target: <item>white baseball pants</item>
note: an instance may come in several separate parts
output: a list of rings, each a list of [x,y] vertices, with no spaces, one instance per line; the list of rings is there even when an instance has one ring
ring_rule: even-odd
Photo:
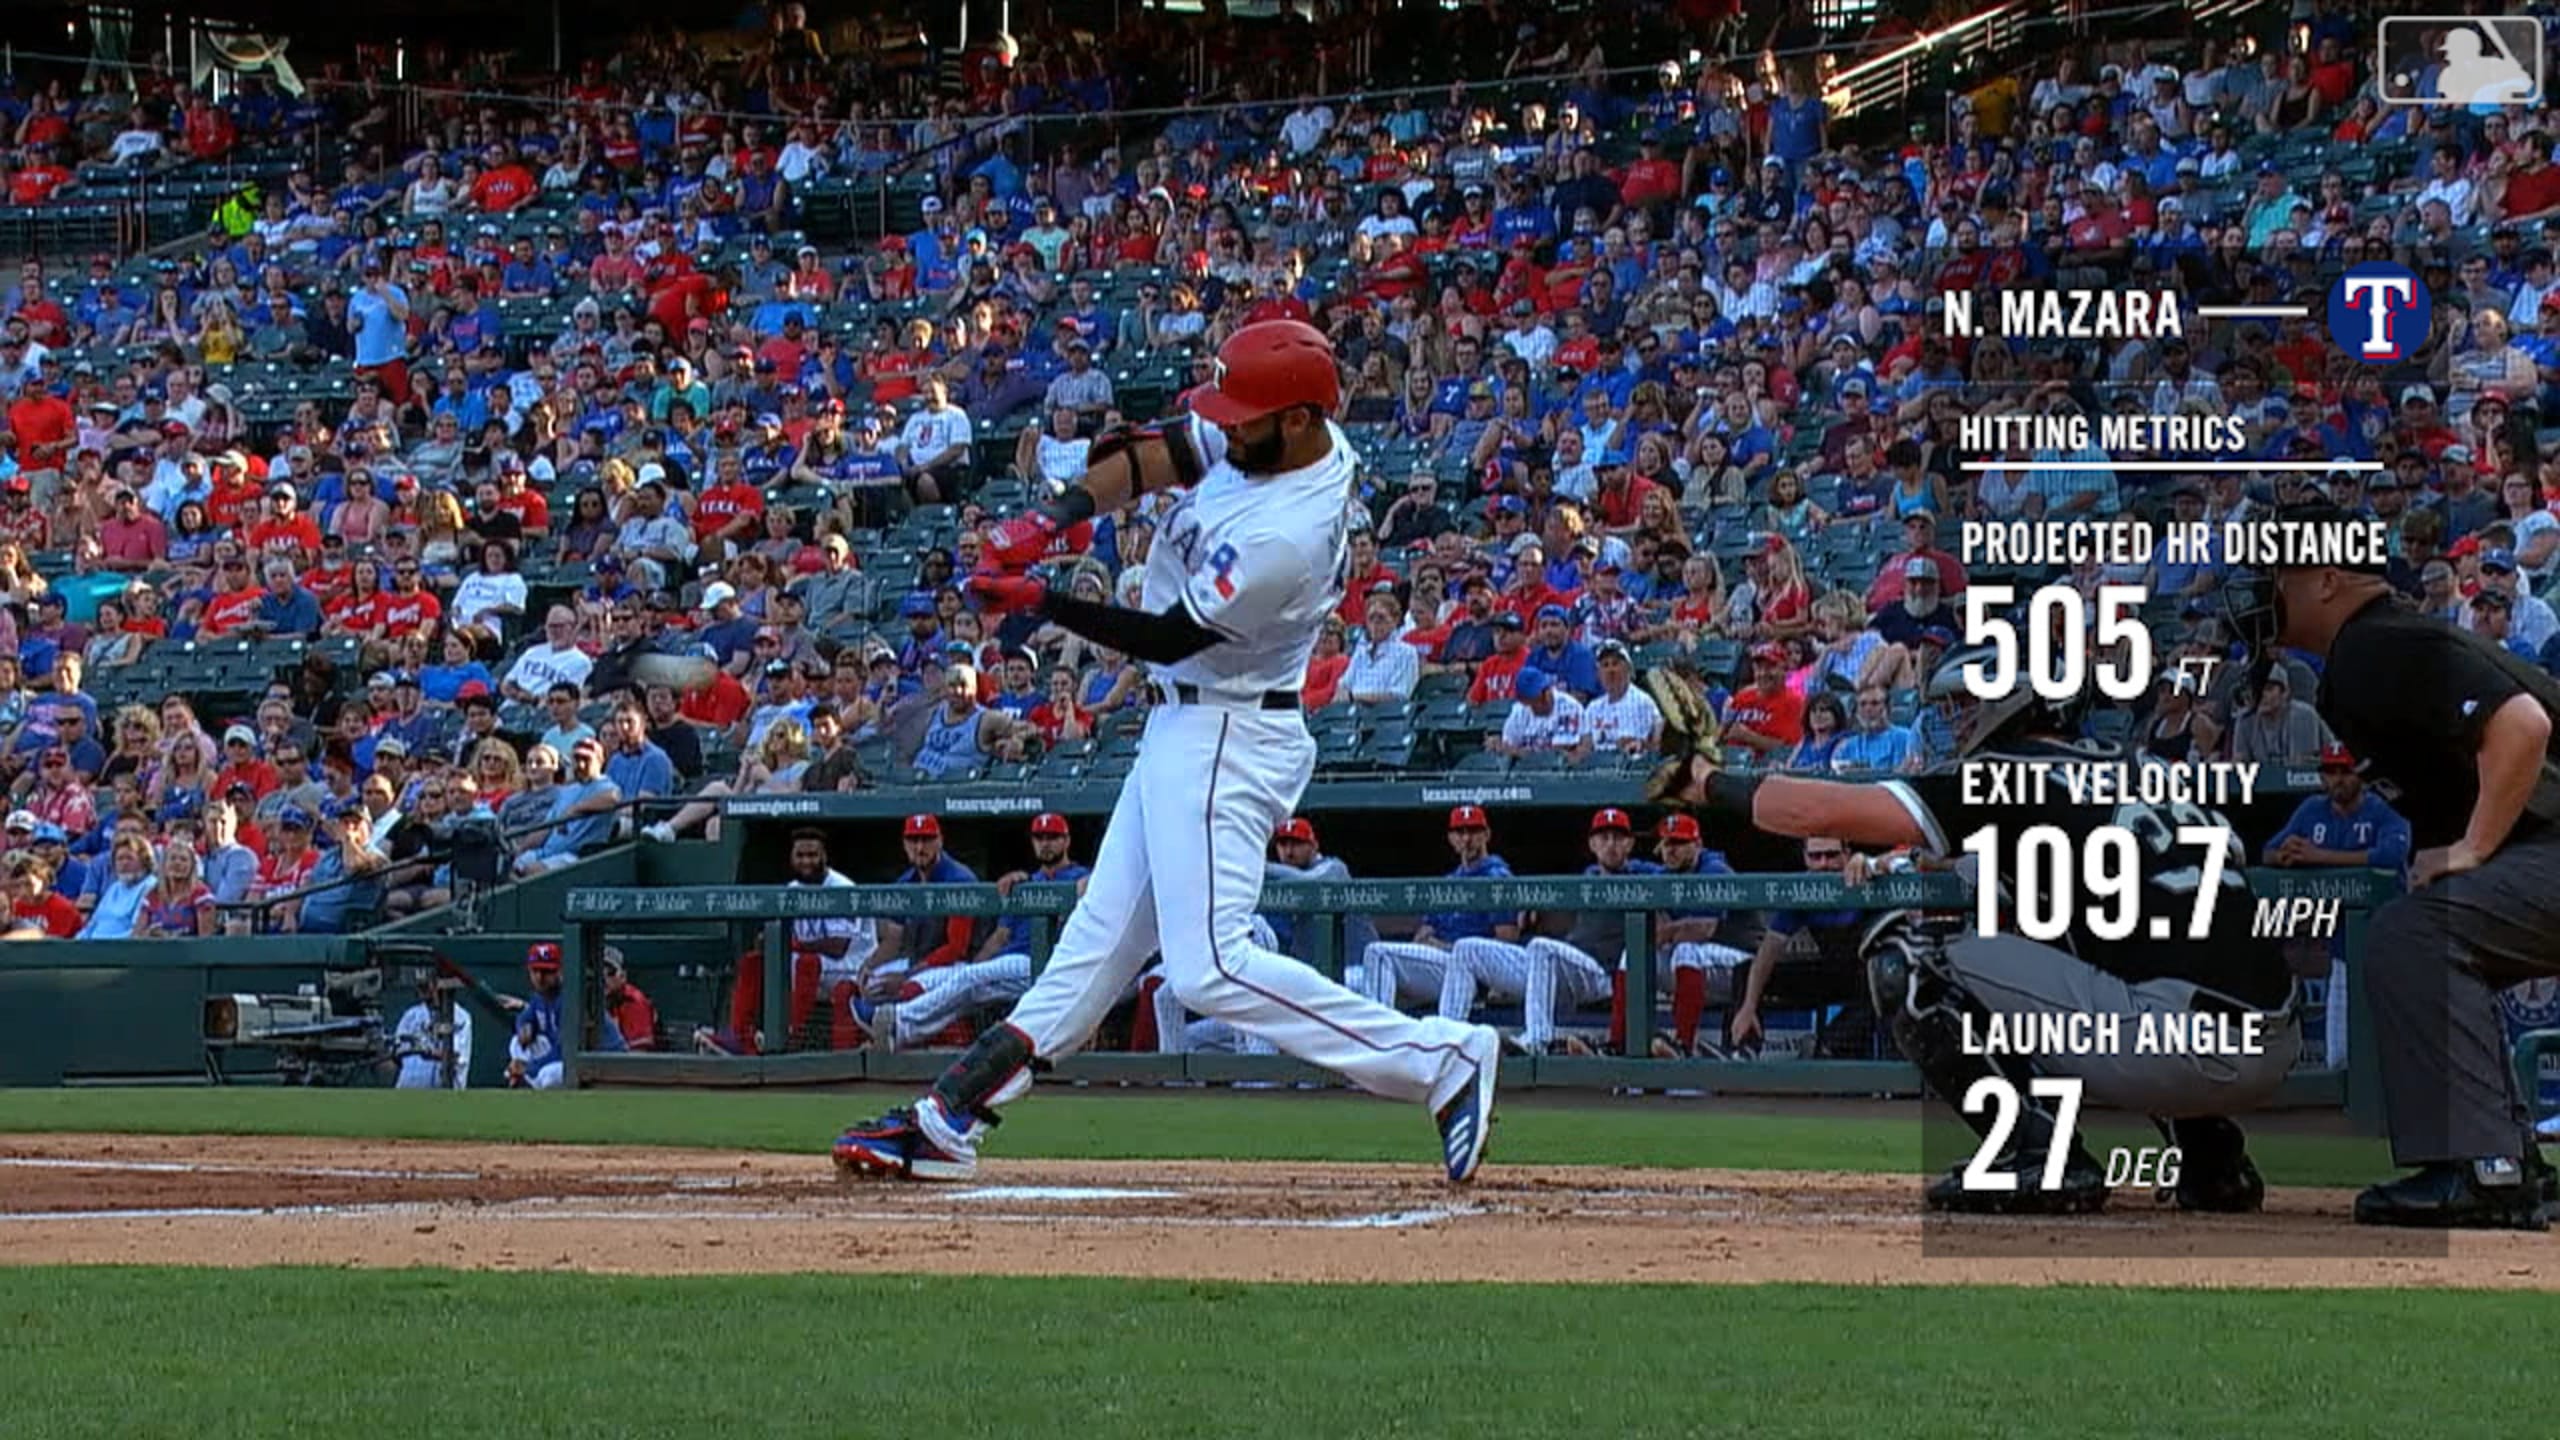
[[[1168,985],[1160,985],[1149,992],[1156,1024],[1158,1054],[1212,1053],[1275,1054],[1276,1048],[1261,1037],[1238,1031],[1221,1021],[1192,1018]],[[1256,943],[1276,951],[1276,936],[1262,916],[1255,915],[1251,928]]]
[[[1082,1047],[1152,954],[1161,951],[1167,990],[1186,1009],[1270,1040],[1279,1050],[1328,1069],[1381,1096],[1425,1104],[1472,1068],[1461,1049],[1469,1031],[1451,1021],[1410,1018],[1340,986],[1313,969],[1256,941],[1252,932],[1270,834],[1292,812],[1312,773],[1316,748],[1299,713],[1168,702],[1149,711],[1136,767],[1124,782],[1083,896],[1066,922],[1050,961],[1009,1017],[1041,1058],[1059,1057]]]
[[[1361,994],[1391,1009],[1414,1003],[1436,1002],[1441,994],[1452,951],[1417,942],[1375,942],[1364,948],[1360,969]]]
[[[1031,955],[1017,952],[997,956],[985,961],[930,968],[915,972],[911,977],[923,993],[896,1006],[893,1044],[906,1049],[940,1032],[961,1016],[977,1006],[1022,996],[1032,985]]]
[[[1576,1009],[1611,995],[1609,975],[1599,962],[1562,939],[1535,937],[1524,946],[1529,970],[1524,996],[1523,1043],[1533,1050],[1541,1049],[1553,1039],[1557,1009]]]
[[[1470,1017],[1481,994],[1497,999],[1510,999],[1525,995],[1529,980],[1530,960],[1525,946],[1489,937],[1468,937],[1454,941],[1438,998],[1440,1016],[1462,1022]]]

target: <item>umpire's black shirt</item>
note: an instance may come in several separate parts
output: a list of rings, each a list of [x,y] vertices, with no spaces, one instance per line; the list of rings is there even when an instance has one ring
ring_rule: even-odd
[[[2414,847],[2447,846],[2463,837],[2478,795],[2477,757],[2482,735],[2495,712],[2519,693],[2531,693],[2560,715],[2560,681],[2465,630],[2407,608],[2391,595],[2380,596],[2345,621],[2330,651],[2316,702],[2319,713],[2412,827]],[[2528,814],[2520,817],[2512,836],[2523,839],[2539,832],[2545,823]]]

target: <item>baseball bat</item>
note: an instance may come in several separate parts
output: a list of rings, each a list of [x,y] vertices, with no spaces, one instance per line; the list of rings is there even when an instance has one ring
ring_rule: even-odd
[[[446,956],[437,954],[434,962],[438,974],[458,981],[485,1010],[498,1017],[511,1016],[513,1012],[499,992]]]

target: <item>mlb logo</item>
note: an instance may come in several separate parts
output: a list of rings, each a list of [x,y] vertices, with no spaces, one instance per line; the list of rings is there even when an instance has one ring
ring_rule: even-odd
[[[2334,342],[2351,357],[2365,364],[2392,364],[2412,356],[2429,339],[2432,317],[2431,297],[2422,281],[2407,267],[2388,262],[2369,262],[2349,268],[2331,283],[2327,297],[2327,323]]]
[[[2533,16],[2388,16],[2379,20],[2376,56],[2377,95],[2385,105],[2535,107],[2543,103],[2545,67],[2542,27]]]

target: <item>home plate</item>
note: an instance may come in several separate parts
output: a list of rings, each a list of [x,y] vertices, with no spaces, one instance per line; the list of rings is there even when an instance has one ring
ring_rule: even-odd
[[[1180,1191],[1062,1186],[990,1186],[952,1192],[948,1198],[959,1201],[1075,1203],[1120,1200],[1162,1200],[1183,1198]]]

